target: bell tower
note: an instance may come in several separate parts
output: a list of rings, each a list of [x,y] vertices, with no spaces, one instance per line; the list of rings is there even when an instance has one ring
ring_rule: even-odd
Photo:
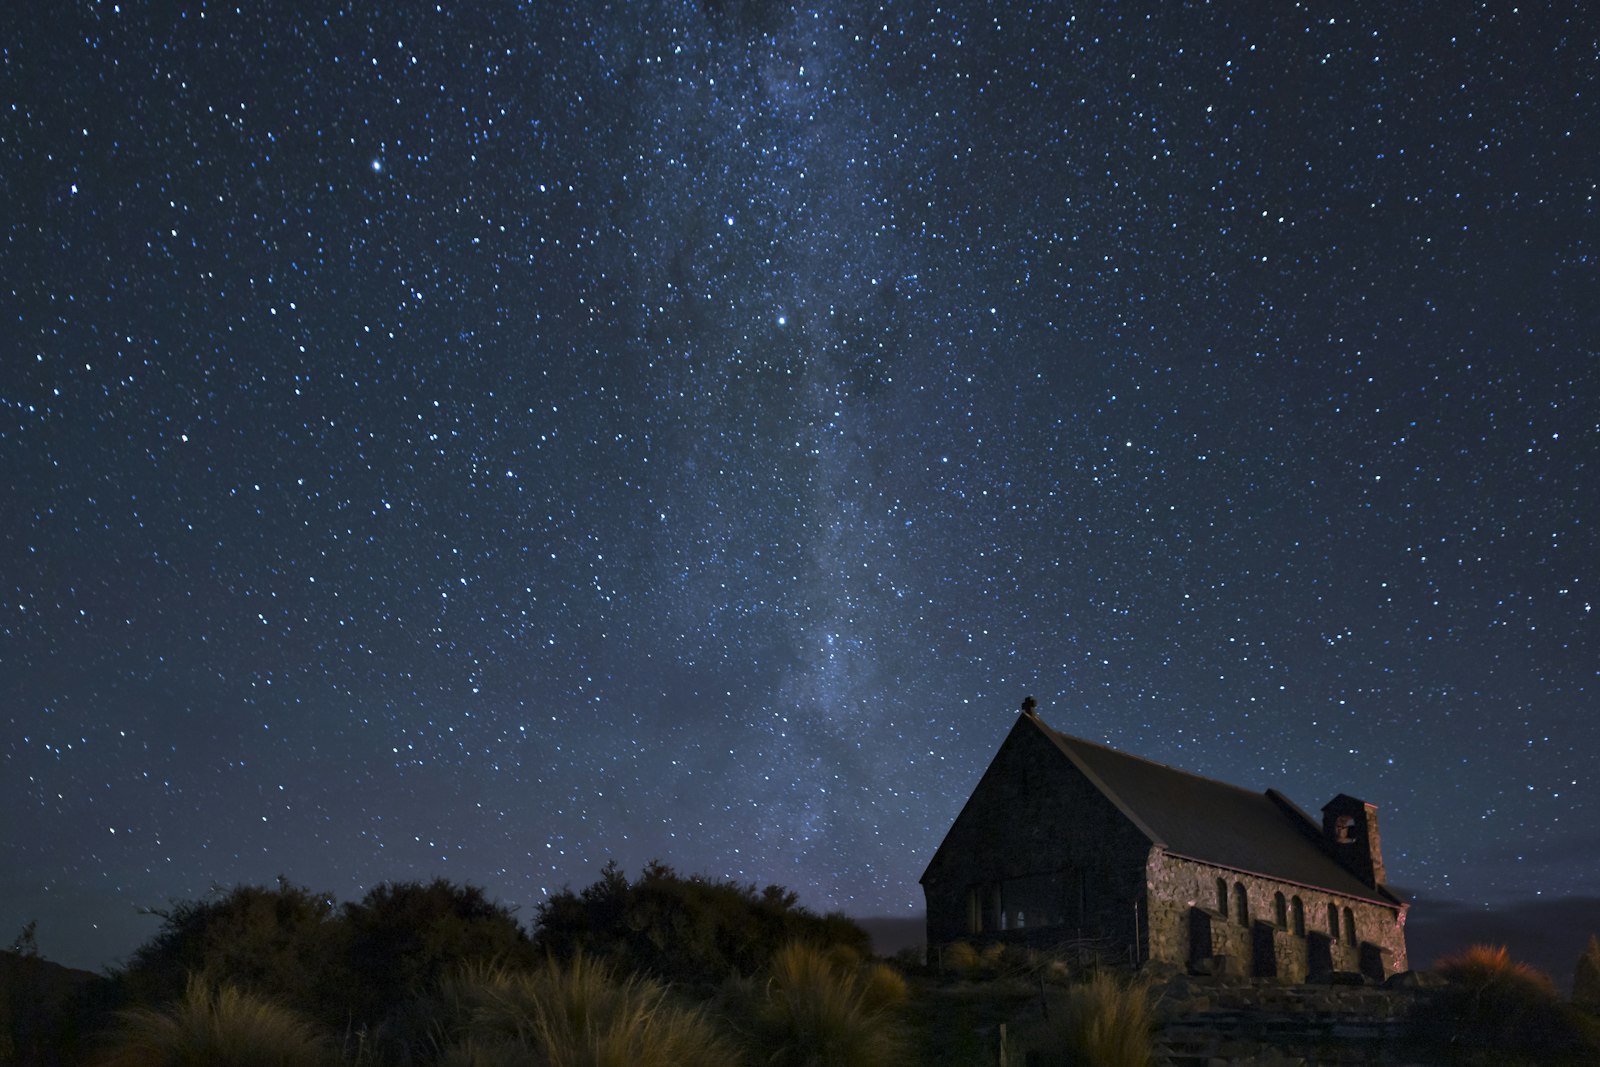
[[[1339,794],[1322,807],[1324,841],[1340,863],[1367,885],[1376,888],[1387,881],[1382,854],[1375,806],[1345,794]]]

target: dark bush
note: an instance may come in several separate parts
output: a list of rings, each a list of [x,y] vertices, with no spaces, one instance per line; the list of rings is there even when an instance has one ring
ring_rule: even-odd
[[[1437,963],[1434,970],[1448,980],[1437,996],[1421,1004],[1413,1020],[1414,1033],[1448,1055],[1450,1062],[1498,1067],[1572,1065],[1600,1063],[1600,1048],[1593,1026],[1587,1025],[1580,1012],[1563,1003],[1548,976],[1530,966],[1511,960],[1505,948],[1479,945]]]
[[[340,971],[341,933],[331,896],[292,885],[280,877],[276,887],[239,886],[212,899],[179,902],[166,911],[153,911],[164,920],[157,934],[137,950],[120,975],[125,993],[135,1004],[156,1004],[183,997],[190,974],[227,981],[249,991],[273,997],[317,1015],[344,984]]]
[[[354,1020],[373,1024],[400,1007],[408,1000],[431,989],[446,972],[464,964],[502,964],[513,967],[531,966],[536,960],[530,940],[510,909],[487,898],[481,888],[437,879],[432,882],[385,883],[374,888],[358,903],[345,903],[342,918],[348,951],[348,969],[355,984],[347,1005]]]
[[[780,946],[796,940],[823,948],[844,945],[864,955],[870,953],[869,935],[857,924],[841,914],[818,915],[798,905],[796,894],[775,885],[763,889],[696,876],[680,877],[668,866],[653,860],[631,884],[615,863],[608,864],[598,881],[578,892],[565,888],[540,907],[535,923],[535,942],[541,950],[567,961],[579,952],[608,960],[624,971],[640,970],[671,980],[717,982],[731,973],[750,975],[766,966]]]

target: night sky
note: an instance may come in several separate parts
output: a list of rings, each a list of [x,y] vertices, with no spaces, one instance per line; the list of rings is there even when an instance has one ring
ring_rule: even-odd
[[[43,955],[87,967],[123,958],[158,926],[136,910],[278,876],[352,900],[380,881],[445,876],[532,912],[548,892],[593,881],[608,858],[796,889],[806,905],[864,916],[920,914],[919,874],[1030,693],[1052,727],[1254,789],[1280,788],[1312,812],[1341,790],[1378,804],[1389,876],[1425,908],[1499,911],[1596,898],[1600,813],[1600,20],[1576,4],[806,5],[711,3],[465,5],[145,4],[8,4],[0,15],[0,338],[0,944],[35,917]]]

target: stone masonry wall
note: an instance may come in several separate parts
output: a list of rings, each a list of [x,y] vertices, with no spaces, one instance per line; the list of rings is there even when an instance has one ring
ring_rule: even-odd
[[[1147,873],[1149,957],[1184,964],[1206,953],[1243,960],[1246,973],[1269,974],[1290,981],[1302,981],[1311,973],[1326,970],[1355,972],[1375,967],[1380,959],[1383,977],[1409,968],[1399,909],[1250,875],[1173,856],[1152,848]],[[1235,886],[1244,888],[1248,923],[1239,923]],[[1297,896],[1303,906],[1304,934],[1296,933],[1293,902]],[[1217,886],[1220,877],[1228,889],[1227,908],[1220,910]],[[1339,929],[1334,937],[1327,912],[1330,902],[1337,910]],[[1279,925],[1275,897],[1284,894],[1286,922]],[[1354,942],[1348,937],[1344,910],[1348,909],[1356,927]],[[1265,967],[1256,950],[1270,945],[1272,964]]]

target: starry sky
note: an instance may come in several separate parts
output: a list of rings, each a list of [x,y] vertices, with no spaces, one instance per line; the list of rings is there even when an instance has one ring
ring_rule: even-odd
[[[1576,4],[679,4],[139,4],[9,4],[0,16],[0,315],[0,936],[35,918],[44,955],[87,967],[123,958],[158,925],[136,910],[278,876],[351,900],[382,880],[447,876],[532,912],[547,893],[658,857],[684,871],[796,888],[805,904],[863,916],[920,914],[919,874],[1030,693],[1055,728],[1254,789],[1279,787],[1312,812],[1341,790],[1378,803],[1390,876],[1425,908],[1513,910],[1541,900],[1599,904],[1600,600],[1600,21]]]

